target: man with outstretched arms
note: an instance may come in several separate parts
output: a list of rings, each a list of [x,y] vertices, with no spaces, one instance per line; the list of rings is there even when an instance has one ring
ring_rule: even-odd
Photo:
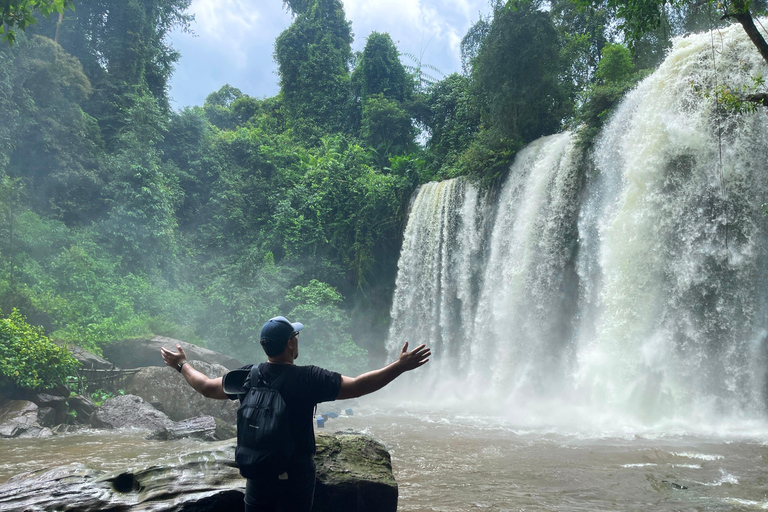
[[[315,482],[313,412],[316,405],[321,402],[360,397],[381,389],[405,372],[419,367],[428,362],[431,352],[424,344],[408,352],[408,342],[405,343],[396,361],[382,368],[352,378],[314,366],[299,366],[294,364],[299,354],[299,334],[304,326],[297,322],[292,323],[280,315],[266,322],[261,331],[260,342],[268,358],[267,362],[255,366],[249,365],[226,374],[220,378],[212,379],[193,368],[186,360],[186,355],[179,344],[174,353],[162,347],[161,354],[165,364],[179,371],[196,391],[207,397],[217,399],[243,399],[250,383],[250,376],[257,375],[260,382],[274,383],[285,405],[285,415],[293,444],[291,456],[285,471],[279,474],[261,474],[257,477],[247,479],[245,496],[246,512],[282,511],[289,512],[310,512],[313,502]]]

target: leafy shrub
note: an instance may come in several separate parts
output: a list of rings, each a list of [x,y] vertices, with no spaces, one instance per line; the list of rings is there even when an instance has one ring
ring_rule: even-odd
[[[66,348],[59,347],[48,339],[41,328],[29,325],[16,308],[7,318],[0,318],[0,390],[25,389],[42,389],[63,383],[68,375],[74,372],[78,363]]]

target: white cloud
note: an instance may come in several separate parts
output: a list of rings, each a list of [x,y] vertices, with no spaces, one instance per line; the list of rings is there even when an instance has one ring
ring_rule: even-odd
[[[250,55],[263,53],[264,47],[269,48],[276,36],[290,21],[290,16],[282,10],[282,2],[276,1],[259,3],[257,8],[254,2],[247,0],[193,0],[190,10],[196,16],[192,28],[196,36],[208,46],[219,47],[222,57],[232,61],[232,65],[241,68],[252,65]]]
[[[205,96],[227,82],[253,96],[274,95],[277,91],[276,66],[272,58],[274,40],[291,23],[291,15],[285,11],[282,0],[193,0],[190,10],[197,17],[192,27],[196,37],[176,32],[172,35],[172,44],[180,51],[182,56],[172,80],[174,103],[179,105],[201,104]],[[490,12],[488,0],[343,0],[347,20],[351,21],[355,35],[354,50],[364,48],[366,37],[373,31],[389,33],[400,51],[421,58],[422,63],[436,67],[445,75],[460,70],[460,42],[467,30],[478,18],[478,14]]]
[[[191,7],[196,16],[195,31],[203,35],[219,40],[226,36],[240,36],[244,31],[252,30],[263,16],[257,8],[253,7],[253,3],[245,0],[194,0]]]
[[[388,32],[403,53],[408,53],[422,58],[424,63],[432,64],[447,74],[460,69],[460,42],[466,31],[477,18],[479,12],[488,12],[488,0],[343,0],[347,16],[352,22],[356,37],[355,46],[358,50],[364,46],[365,39],[371,31]]]

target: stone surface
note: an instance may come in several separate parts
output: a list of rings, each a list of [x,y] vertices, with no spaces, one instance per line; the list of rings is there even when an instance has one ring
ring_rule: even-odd
[[[168,367],[157,367],[143,368],[137,373],[128,378],[124,386],[125,392],[139,396],[166,414],[175,422],[202,415],[206,415],[220,418],[232,424],[236,423],[236,415],[239,405],[239,401],[217,400],[204,397],[195,391],[178,372]],[[218,378],[228,371],[224,366],[198,361],[190,361],[193,367],[211,378]]]
[[[164,414],[153,407],[139,396],[131,395],[121,395],[108,400],[92,414],[90,419],[92,427],[109,429],[132,428],[143,429],[155,431],[172,425],[173,421]]]
[[[40,425],[51,426],[57,424],[66,422],[68,411],[67,399],[63,396],[43,392],[37,393],[31,397],[31,401],[37,404],[40,409],[38,413]],[[53,411],[52,415],[48,410]],[[46,410],[44,415],[42,410]]]
[[[116,366],[102,357],[76,346],[72,346],[66,345],[66,347],[81,364],[81,368],[86,369],[112,369]]]
[[[138,368],[156,366],[165,367],[160,354],[160,348],[163,347],[176,352],[176,344],[181,345],[189,360],[197,360],[219,364],[228,369],[234,369],[244,365],[236,359],[190,343],[166,337],[157,336],[150,339],[145,338],[131,339],[116,342],[105,347],[103,351],[104,355],[108,360],[121,368]]]
[[[56,411],[51,407],[39,407],[38,412],[38,424],[45,427],[51,427],[57,424],[56,417]]]
[[[317,452],[315,458],[317,469],[317,482],[313,512],[351,511],[356,512],[388,512],[397,510],[398,488],[392,472],[391,457],[383,445],[370,437],[356,433],[338,432],[334,434],[316,433]]]
[[[139,512],[172,512],[235,511],[242,510],[245,483],[234,464],[234,443],[225,441],[209,445],[209,450],[186,454],[179,464],[105,472],[79,467],[68,466],[17,475],[0,487],[0,510],[76,510],[80,512],[94,512],[107,510]],[[318,481],[313,512],[395,512],[397,505],[397,486],[392,475],[389,455],[380,443],[360,434],[340,433],[317,435],[318,453],[315,458],[318,468]]]
[[[91,399],[83,395],[75,395],[68,400],[70,409],[75,412],[74,421],[79,424],[89,424],[91,415],[96,411],[97,407]]]
[[[0,437],[19,437],[33,425],[35,425],[38,419],[38,407],[35,403],[25,400],[6,400],[0,406]]]
[[[214,418],[210,416],[200,416],[198,417],[180,421],[168,427],[165,427],[151,434],[147,439],[168,440],[187,438],[194,438],[209,441],[219,441],[233,438],[237,435],[235,427],[219,419]]]

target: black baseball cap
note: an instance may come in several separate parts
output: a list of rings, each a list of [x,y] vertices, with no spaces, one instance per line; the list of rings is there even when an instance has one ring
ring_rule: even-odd
[[[273,318],[266,322],[262,328],[260,336],[260,343],[268,355],[276,355],[284,350],[286,342],[305,327],[303,324],[298,322],[291,322],[286,318],[282,316],[278,316]]]

